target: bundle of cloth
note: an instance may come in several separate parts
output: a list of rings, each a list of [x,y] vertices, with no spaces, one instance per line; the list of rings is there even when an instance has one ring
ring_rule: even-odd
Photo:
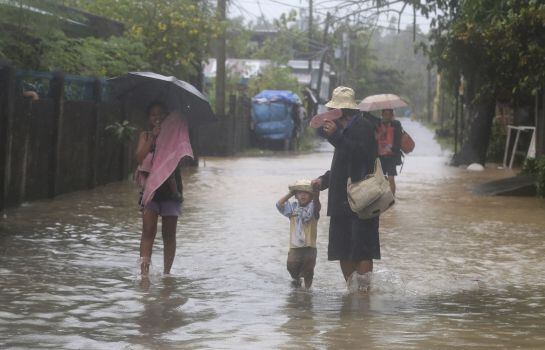
[[[192,148],[190,143],[187,119],[181,115],[178,111],[170,112],[161,124],[161,131],[156,139],[155,150],[149,153],[136,171],[135,176],[136,181],[142,189],[142,193],[141,205],[144,206],[152,200],[155,192],[172,174],[182,158],[187,157],[194,157]]]

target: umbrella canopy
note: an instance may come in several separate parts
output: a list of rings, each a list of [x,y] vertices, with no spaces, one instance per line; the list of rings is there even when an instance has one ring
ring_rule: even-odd
[[[178,110],[188,118],[190,125],[194,126],[204,123],[212,122],[216,121],[216,117],[213,112],[207,97],[198,90],[192,85],[173,76],[165,76],[151,72],[130,72],[125,75],[107,80],[113,97],[127,101],[137,108],[144,110],[149,103],[153,101],[160,101],[165,103],[170,110]]]
[[[362,111],[371,111],[387,109],[393,109],[408,106],[407,102],[398,96],[393,94],[379,94],[377,95],[372,95],[365,98],[358,104],[358,108]]]

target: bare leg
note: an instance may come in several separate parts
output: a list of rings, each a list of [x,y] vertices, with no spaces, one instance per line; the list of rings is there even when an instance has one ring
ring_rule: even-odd
[[[349,289],[354,291],[356,287],[358,291],[367,293],[370,287],[371,277],[370,275],[373,269],[373,260],[360,260],[362,261],[355,262],[356,270],[354,273],[354,275],[349,282]]]
[[[373,260],[364,260],[357,262],[345,260],[341,260],[340,263],[341,269],[346,282],[355,270],[360,274],[364,274],[370,272],[372,272],[373,268]]]
[[[395,177],[396,176],[393,176],[389,175],[388,178],[391,190],[394,195],[395,195],[396,190]]]
[[[164,248],[164,274],[169,274],[173,263],[176,251],[176,236],[177,216],[167,216],[162,218],[162,233]]]
[[[153,244],[156,235],[157,229],[157,225],[158,215],[155,211],[145,209],[143,215],[143,227],[142,231],[140,247],[141,269],[141,275],[147,275],[149,271],[149,267],[151,259]]]
[[[302,268],[302,277],[304,278],[305,288],[308,289],[311,287],[313,280],[314,273],[314,269],[316,264],[316,256],[317,254],[316,249],[309,249],[306,253]]]
[[[298,260],[297,254],[295,249],[291,248],[289,251],[286,265],[289,273],[293,280],[293,282],[292,282],[295,286],[299,286],[300,284],[300,274],[302,266],[302,262]]]
[[[355,270],[360,274],[365,274],[373,271],[373,260],[363,260],[356,263],[355,264]]]
[[[305,288],[309,290],[312,285],[313,280],[314,272],[313,270],[306,272],[303,277],[304,277],[304,280]]]
[[[356,269],[356,263],[352,261],[346,260],[340,260],[340,264],[343,275],[345,279],[345,281],[348,281],[348,279]]]

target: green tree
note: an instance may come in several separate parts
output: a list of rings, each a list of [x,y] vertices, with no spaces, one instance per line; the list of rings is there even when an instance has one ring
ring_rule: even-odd
[[[277,33],[264,41],[262,46],[253,53],[252,58],[257,59],[268,59],[278,64],[286,64],[289,60],[298,59],[318,59],[325,46],[317,40],[309,41],[308,32],[300,30],[296,25],[297,13],[293,10],[287,14],[283,14],[271,24],[262,18],[260,25],[262,27],[270,28]],[[313,30],[313,38],[319,38],[316,26]]]
[[[373,62],[381,69],[391,70],[394,79],[390,86],[383,86],[393,92],[409,99],[411,107],[417,115],[425,115],[427,96],[426,82],[427,84],[427,68],[429,60],[421,50],[416,50],[417,43],[413,41],[413,27],[407,27],[399,32],[396,30],[375,30],[371,38],[370,53],[373,58]],[[419,40],[427,41],[427,37],[423,35],[418,26],[415,30],[415,32]],[[385,75],[384,79],[389,79]],[[388,92],[384,90],[381,92]]]
[[[266,67],[258,76],[251,79],[249,83],[249,88],[250,96],[254,96],[261,91],[266,89],[277,90],[289,90],[295,93],[299,93],[300,87],[295,76],[291,72],[290,68],[279,66],[273,64]]]
[[[29,7],[37,5],[35,1],[19,1],[11,0],[0,4],[0,57],[10,61],[18,67],[33,69],[39,69],[43,66],[41,61],[42,55],[46,52],[52,43],[61,40],[68,40],[61,29],[58,17],[53,15],[45,15],[36,11],[30,11]],[[46,8],[42,10],[52,10]]]
[[[432,44],[429,49],[430,56],[452,87],[456,88],[462,75],[467,84],[465,91],[465,100],[468,105],[471,127],[459,153],[455,157],[455,163],[485,162],[494,114],[495,102],[499,95],[510,95],[512,99],[523,99],[534,91],[545,86],[545,4],[541,1],[506,0],[502,1],[486,0],[473,0],[471,1],[429,1],[430,5],[439,7],[442,11],[433,23],[434,27],[431,33]]]
[[[227,35],[226,43],[227,57],[232,58],[247,58],[251,56],[254,49],[249,45],[251,37],[251,30],[245,25],[243,17],[239,17],[228,20],[226,27]]]
[[[125,35],[128,39],[141,41],[144,46],[144,58],[151,66],[153,70],[165,74],[172,74],[182,78],[188,78],[198,74],[201,68],[201,62],[210,48],[210,45],[219,32],[225,28],[226,23],[218,23],[215,17],[215,9],[210,6],[208,1],[200,0],[176,0],[166,1],[144,0],[139,1],[125,0],[96,0],[92,1],[78,0],[66,0],[72,5],[90,12],[122,22],[126,27]]]
[[[400,93],[401,89],[403,85],[402,76],[395,65],[389,65],[384,63],[388,61],[385,57],[378,58],[374,49],[371,44],[373,36],[373,32],[370,28],[349,24],[344,24],[337,27],[333,36],[333,47],[342,47],[343,41],[342,37],[347,35],[350,43],[349,50],[342,50],[343,54],[338,58],[333,60],[333,64],[340,76],[339,83],[353,88],[359,98],[374,94],[385,93]]]
[[[131,70],[147,69],[149,65],[143,58],[141,54],[144,49],[143,43],[137,40],[132,40],[122,37],[112,37],[108,39],[101,39],[90,36],[76,38],[65,34],[66,29],[63,8],[51,1],[19,1],[9,1],[0,6],[0,57],[10,61],[19,68],[38,70],[54,70],[58,69],[68,73],[95,76],[107,76],[118,75]],[[69,21],[84,20],[75,16]]]

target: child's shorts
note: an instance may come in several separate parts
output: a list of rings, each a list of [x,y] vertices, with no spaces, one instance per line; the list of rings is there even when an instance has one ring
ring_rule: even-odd
[[[312,276],[315,266],[317,253],[317,249],[312,247],[304,247],[300,248],[291,248],[289,251],[287,261],[287,268],[292,278],[297,279],[300,277],[308,276]]]
[[[181,216],[181,202],[177,200],[173,200],[157,201],[153,200],[147,204],[144,209],[147,210],[151,210],[155,212],[162,217],[173,216],[177,217]]]

